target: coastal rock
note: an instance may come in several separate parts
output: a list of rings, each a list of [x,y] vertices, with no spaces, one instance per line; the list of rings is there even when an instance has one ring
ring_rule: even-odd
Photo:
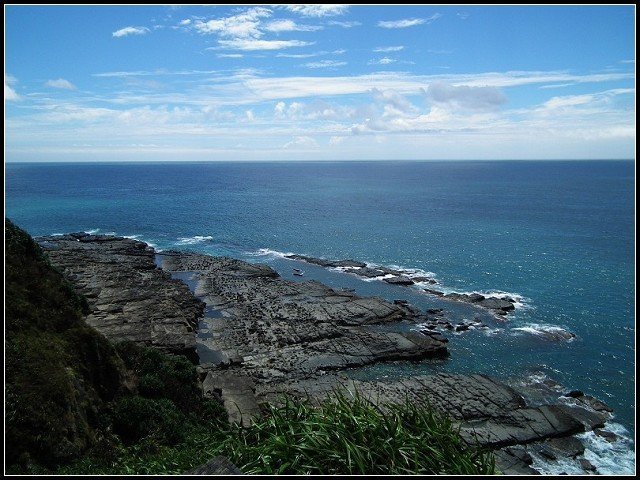
[[[90,235],[82,233],[38,238],[52,265],[60,270],[79,292],[87,298],[90,310],[85,322],[113,341],[130,341],[147,346],[152,346],[168,352],[184,354],[196,361],[195,350],[198,319],[203,313],[205,303],[195,298],[183,282],[171,279],[169,274],[156,268],[153,249],[142,242],[121,237]]]
[[[443,297],[445,294],[443,292],[436,290],[430,289],[426,289],[426,288],[422,290],[425,291],[425,292],[436,296]]]
[[[367,278],[374,278],[386,275],[382,270],[365,267],[360,267],[362,268],[352,269],[348,272]]]
[[[614,433],[604,430],[601,428],[594,428],[594,433],[599,436],[603,438],[609,442],[612,443],[620,439],[620,437]]]
[[[410,278],[415,282],[413,283],[428,283],[433,285],[439,283],[434,279],[429,277],[419,276],[415,276]]]
[[[395,285],[401,285],[406,286],[415,284],[414,283],[414,281],[408,277],[404,276],[400,276],[396,277],[386,278],[383,280],[387,283]]]
[[[497,469],[502,473],[506,475],[537,475],[541,474],[530,466],[533,460],[529,453],[522,447],[512,447],[507,447],[494,451],[494,455]]]
[[[588,460],[584,458],[578,459],[580,464],[583,469],[584,470],[590,472],[594,472],[597,470],[595,466]]]
[[[493,297],[488,297],[476,303],[486,308],[494,310],[510,311],[516,309],[513,303],[504,299]]]

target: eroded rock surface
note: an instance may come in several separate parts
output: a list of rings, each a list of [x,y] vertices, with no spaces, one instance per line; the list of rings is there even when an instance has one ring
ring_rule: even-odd
[[[194,297],[183,282],[172,279],[170,275],[156,267],[154,259],[155,251],[143,242],[120,237],[90,235],[83,232],[61,236],[41,237],[36,239],[45,251],[52,265],[61,271],[87,299],[91,313],[86,317],[86,322],[112,341],[132,341],[139,344],[155,347],[167,352],[184,354],[193,359],[197,359],[195,351],[198,320],[204,309],[203,302]]]

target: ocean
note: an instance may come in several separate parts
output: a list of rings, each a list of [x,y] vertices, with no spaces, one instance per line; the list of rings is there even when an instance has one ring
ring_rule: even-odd
[[[628,439],[611,444],[591,434],[589,451],[601,473],[635,473],[635,287],[635,163],[631,161],[484,161],[430,162],[388,161],[382,162],[257,162],[90,164],[5,164],[5,215],[34,236],[83,231],[134,237],[160,249],[184,249],[266,263],[291,280],[316,279],[332,286],[354,288],[358,294],[408,300],[419,308],[445,308],[454,319],[471,319],[479,315],[490,328],[448,334],[451,357],[442,361],[374,366],[357,375],[388,378],[441,371],[486,373],[545,395],[557,395],[576,388],[607,402],[615,411],[613,429]],[[283,258],[289,252],[334,260],[351,259],[382,266],[398,267],[436,279],[445,292],[499,292],[517,299],[517,310],[502,321],[484,317],[469,305],[445,302],[414,287],[397,286]],[[549,473],[571,472],[571,466],[547,466]],[[291,268],[303,268],[305,277],[293,277]],[[576,335],[571,340],[561,338],[566,331]]]

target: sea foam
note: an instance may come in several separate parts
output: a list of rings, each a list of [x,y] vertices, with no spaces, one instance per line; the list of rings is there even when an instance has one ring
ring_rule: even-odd
[[[563,328],[558,326],[533,323],[518,327],[514,327],[510,330],[518,332],[522,332],[534,335],[541,338],[552,340],[560,340],[571,341],[575,339],[575,334],[574,334]]]
[[[213,240],[213,236],[194,236],[192,237],[179,237],[177,242],[174,243],[177,245],[191,245],[206,242]]]

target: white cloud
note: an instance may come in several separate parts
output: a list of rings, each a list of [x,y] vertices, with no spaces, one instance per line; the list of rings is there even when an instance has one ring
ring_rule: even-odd
[[[116,31],[112,33],[112,36],[118,38],[127,36],[132,35],[143,35],[148,33],[149,29],[145,27],[135,27],[129,26]]]
[[[343,28],[351,28],[362,25],[360,22],[356,21],[337,21],[333,20],[328,22],[328,25],[337,26],[339,26]]]
[[[467,20],[465,19],[469,18],[470,14],[466,12],[459,12],[455,15],[462,20]]]
[[[220,58],[243,58],[244,56],[243,54],[235,53],[233,54],[217,54],[217,57]]]
[[[318,148],[318,144],[316,140],[308,136],[299,136],[290,141],[283,145],[283,149],[298,148],[304,149],[313,148]]]
[[[389,46],[387,47],[378,47],[374,49],[373,48],[373,52],[386,53],[391,52],[395,52],[400,51],[404,49],[404,46]]]
[[[267,40],[249,39],[235,38],[237,39],[225,40],[221,40],[217,43],[223,48],[242,50],[246,51],[265,50],[277,50],[294,47],[300,47],[312,45],[316,42],[310,42],[295,40]]]
[[[202,34],[217,34],[223,37],[240,38],[260,38],[264,33],[259,29],[261,18],[269,17],[273,13],[269,9],[262,7],[254,7],[236,15],[210,20],[205,22],[197,19],[193,25],[196,31]]]
[[[4,88],[4,99],[7,101],[15,101],[20,100],[21,97],[17,94],[15,90],[11,87],[8,84],[5,79]]]
[[[192,21],[190,20],[192,19],[185,19],[181,21],[180,20],[179,25],[184,26],[190,25]]]
[[[348,63],[344,61],[323,60],[316,62],[311,62],[303,64],[304,67],[316,69],[321,68],[334,68],[346,65]]]
[[[429,85],[426,93],[428,98],[433,102],[439,104],[446,104],[452,107],[459,108],[466,108],[479,110],[496,108],[501,105],[507,102],[507,98],[497,87],[481,86],[454,86],[444,82],[434,82]]]
[[[276,54],[276,57],[289,58],[310,58],[326,54],[328,52],[317,52],[313,53],[299,54],[294,54],[280,53]]]
[[[320,17],[342,15],[348,11],[348,5],[332,4],[315,4],[313,5],[287,5],[283,6],[288,10],[299,14],[306,17]]]
[[[280,118],[284,117],[286,105],[284,102],[281,101],[276,104],[274,108],[274,112],[276,117]]]
[[[252,110],[247,110],[245,113],[247,120],[252,121],[256,120],[254,114]]]
[[[427,18],[419,18],[405,19],[393,21],[379,21],[378,24],[379,27],[390,29],[402,28],[406,28],[423,24],[429,24],[442,17],[443,16],[437,13]]]
[[[369,65],[387,65],[396,62],[396,60],[388,57],[382,57],[384,58],[377,59],[373,59],[368,62]]]
[[[347,137],[341,136],[331,136],[329,140],[329,145],[334,146],[336,146],[344,142],[346,138]]]
[[[287,19],[281,20],[275,20],[265,25],[264,28],[265,30],[276,33],[292,31],[315,31],[320,30],[324,27],[321,26],[303,25],[296,24],[293,20]]]
[[[291,58],[310,58],[329,54],[334,55],[340,55],[346,53],[346,50],[342,49],[338,49],[340,50],[335,50],[330,52],[328,51],[321,51],[309,53],[301,54],[296,54],[280,53],[276,54],[276,57]]]
[[[60,78],[56,80],[48,80],[45,84],[45,86],[53,88],[69,90],[74,90],[77,88],[72,83],[65,79]]]

